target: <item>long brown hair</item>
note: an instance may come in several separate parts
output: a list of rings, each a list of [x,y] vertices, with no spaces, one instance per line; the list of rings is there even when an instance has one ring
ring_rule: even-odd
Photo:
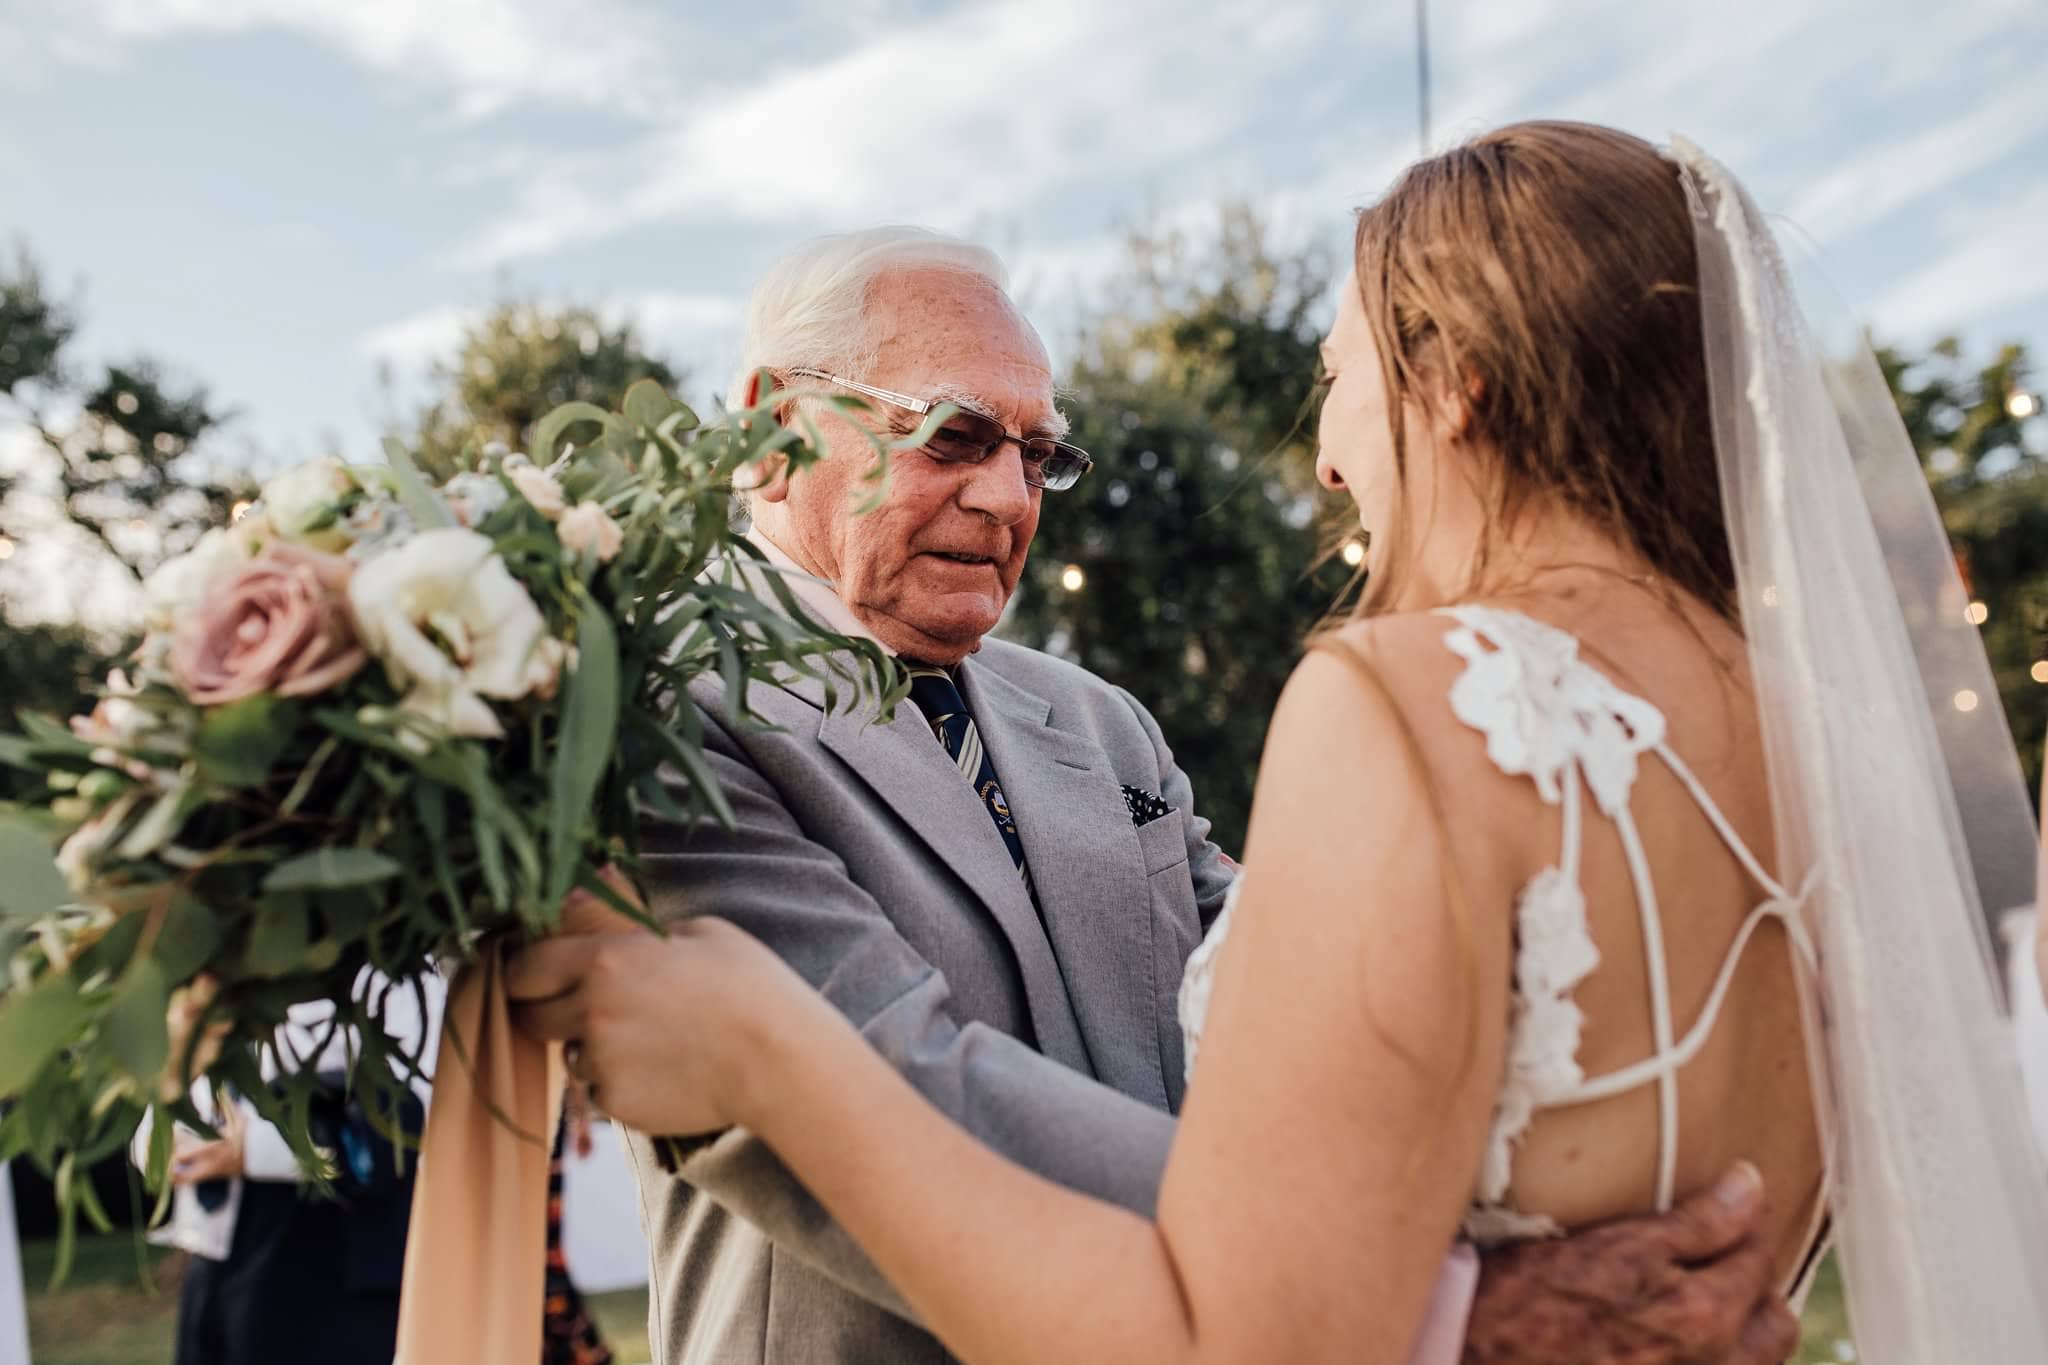
[[[1433,369],[1471,397],[1470,430],[1490,461],[1481,472],[1489,516],[1469,587],[1476,589],[1500,543],[1533,506],[1562,505],[1640,556],[1665,584],[1690,594],[1736,625],[1735,588],[1714,456],[1690,214],[1677,168],[1649,143],[1617,130],[1569,121],[1511,124],[1411,166],[1382,200],[1359,214],[1355,245],[1357,285],[1381,359],[1393,427],[1397,512],[1383,534],[1393,536],[1357,605],[1357,615],[1387,609],[1412,558],[1403,399],[1423,400],[1422,375]]]

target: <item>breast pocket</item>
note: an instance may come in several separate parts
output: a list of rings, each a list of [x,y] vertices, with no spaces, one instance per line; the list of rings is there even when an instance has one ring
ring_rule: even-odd
[[[1145,874],[1149,876],[1187,862],[1188,858],[1186,815],[1179,811],[1173,811],[1136,828]]]

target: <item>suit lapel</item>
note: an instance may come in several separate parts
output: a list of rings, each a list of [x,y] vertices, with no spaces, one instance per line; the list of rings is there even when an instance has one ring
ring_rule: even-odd
[[[1165,1109],[1170,1105],[1159,1041],[1152,910],[1143,857],[1130,813],[1107,755],[1093,739],[1050,725],[1051,704],[970,658],[958,671],[962,687],[1015,817],[1044,921],[1097,1078],[1126,1093]]]
[[[933,850],[988,908],[1016,955],[1040,1051],[1073,1068],[1088,1073],[1089,1062],[1056,961],[1024,883],[986,809],[930,731],[918,709],[906,700],[898,706],[893,721],[883,725],[864,707],[825,708],[822,684],[800,679],[789,689],[820,709],[818,740],[839,758]],[[998,771],[1007,789],[1009,778],[998,761]]]

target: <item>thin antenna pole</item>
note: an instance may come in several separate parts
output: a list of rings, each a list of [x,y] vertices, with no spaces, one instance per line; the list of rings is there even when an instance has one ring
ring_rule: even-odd
[[[1432,143],[1431,116],[1431,86],[1428,41],[1427,0],[1416,0],[1417,80],[1419,127],[1422,155],[1429,155]]]

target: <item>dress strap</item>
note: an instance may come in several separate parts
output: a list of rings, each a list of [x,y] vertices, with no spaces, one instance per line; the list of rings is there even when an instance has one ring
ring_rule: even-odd
[[[1672,1076],[1695,1058],[1708,1039],[1751,939],[1765,921],[1776,918],[1783,923],[1803,970],[1812,971],[1817,965],[1809,940],[1795,914],[1804,897],[1776,899],[1760,904],[1747,916],[1729,950],[1702,1011],[1683,1039],[1641,1062],[1605,1074],[1582,1083],[1560,1104],[1571,1105],[1589,1103],[1623,1094],[1653,1081]]]

